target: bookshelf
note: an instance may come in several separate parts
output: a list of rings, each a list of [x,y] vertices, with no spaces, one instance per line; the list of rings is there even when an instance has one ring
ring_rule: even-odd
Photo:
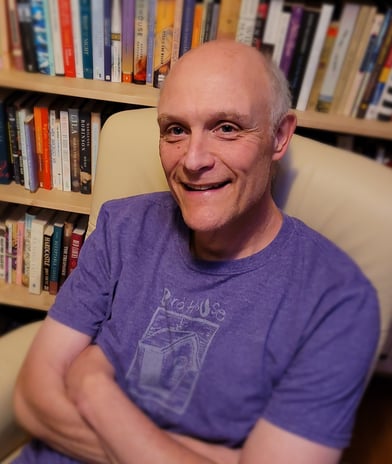
[[[153,107],[157,105],[159,96],[159,90],[151,86],[126,83],[108,82],[99,80],[54,76],[37,73],[29,73],[12,69],[0,69],[0,87],[90,99],[129,104],[138,106]],[[300,128],[363,136],[376,139],[392,140],[392,122],[384,122],[350,117],[313,111],[301,111],[295,110]],[[8,185],[0,185],[0,200],[15,203],[38,206],[60,210],[89,214],[91,196],[78,193],[39,189],[36,193],[31,193],[22,186],[12,183]],[[40,295],[31,295],[26,288],[20,286],[7,284],[0,282],[0,305],[5,304],[43,310],[47,310],[53,302],[54,297],[44,292]],[[337,7],[341,7],[344,2],[335,2]],[[376,5],[380,2],[371,2]],[[361,0],[357,3],[365,3]]]

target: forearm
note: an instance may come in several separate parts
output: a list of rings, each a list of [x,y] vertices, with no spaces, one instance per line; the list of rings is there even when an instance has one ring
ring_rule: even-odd
[[[104,463],[108,461],[102,446],[96,434],[80,415],[75,406],[67,397],[64,387],[57,381],[46,378],[44,382],[40,382],[38,386],[32,386],[30,381],[23,377],[19,379],[14,396],[14,406],[17,417],[22,426],[34,436],[58,451],[81,461],[91,463]]]
[[[220,463],[229,464],[238,462],[238,453],[218,447],[211,446],[198,441],[165,432],[160,429],[139,409],[127,398],[115,382],[103,374],[98,378],[85,379],[84,385],[79,391],[75,402],[80,412],[100,437],[112,462],[120,464],[157,464],[174,464],[178,463],[197,464]],[[103,408],[102,404],[108,406]]]

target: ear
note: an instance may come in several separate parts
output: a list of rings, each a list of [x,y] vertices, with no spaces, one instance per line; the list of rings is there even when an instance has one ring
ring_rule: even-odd
[[[274,153],[272,159],[274,161],[278,161],[283,157],[286,152],[290,142],[292,136],[295,130],[297,124],[297,120],[296,115],[292,112],[288,112],[282,119],[274,134]]]

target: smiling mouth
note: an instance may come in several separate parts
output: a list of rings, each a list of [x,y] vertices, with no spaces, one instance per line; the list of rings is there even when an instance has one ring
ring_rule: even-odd
[[[229,180],[224,182],[211,184],[202,185],[198,185],[190,184],[183,183],[184,188],[188,191],[198,191],[202,192],[206,191],[215,190],[222,188],[228,184],[229,184]]]

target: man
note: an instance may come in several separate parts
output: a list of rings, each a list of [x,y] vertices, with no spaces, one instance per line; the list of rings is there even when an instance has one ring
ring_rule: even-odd
[[[103,206],[96,229],[84,245],[78,266],[62,288],[27,357],[16,388],[15,405],[20,422],[40,440],[29,446],[17,462],[97,462],[173,464],[212,463],[337,464],[342,450],[349,442],[355,411],[364,388],[367,371],[377,343],[379,326],[377,299],[373,287],[345,254],[299,221],[283,215],[270,196],[273,165],[284,156],[296,125],[285,80],[277,68],[255,49],[230,41],[214,41],[189,52],[175,65],[166,80],[159,103],[160,154],[171,192],[113,201]]]

